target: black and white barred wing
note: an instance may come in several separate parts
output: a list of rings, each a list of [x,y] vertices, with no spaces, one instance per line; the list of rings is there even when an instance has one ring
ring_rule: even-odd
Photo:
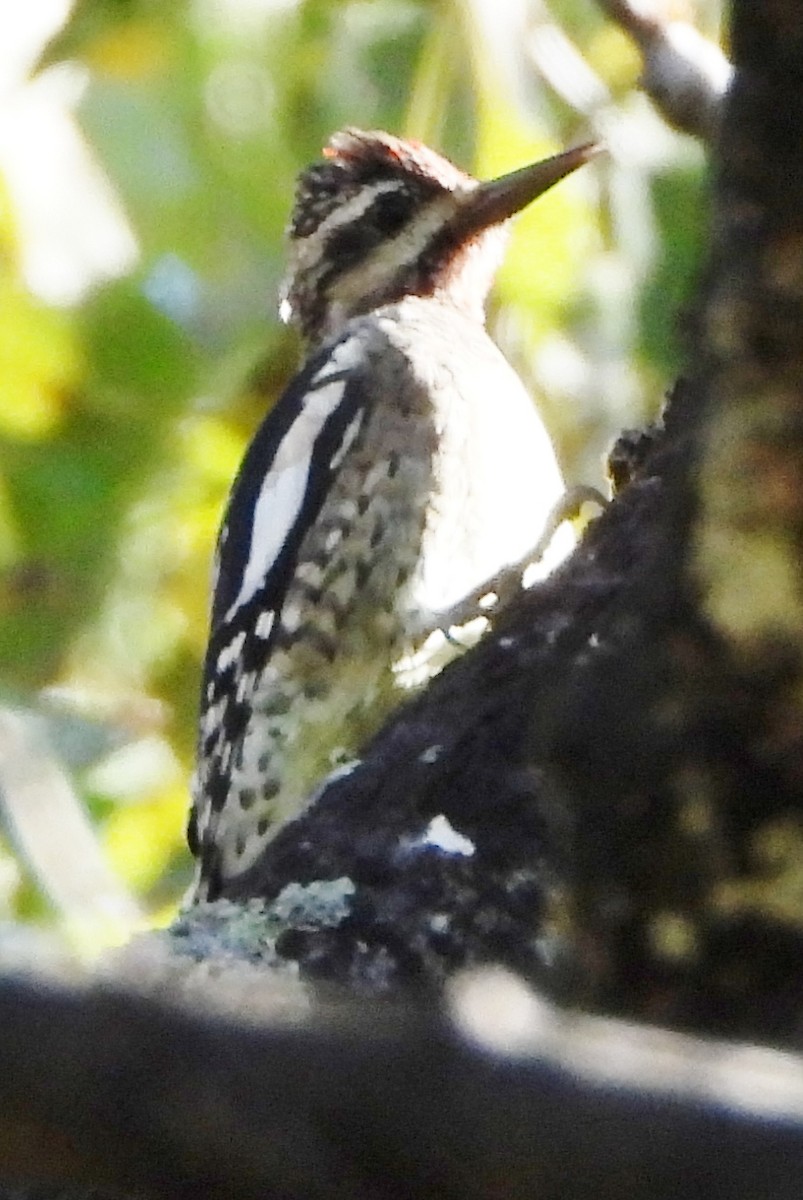
[[[315,521],[344,458],[360,433],[368,397],[354,363],[358,346],[347,336],[312,358],[291,384],[262,424],[249,447],[235,481],[218,540],[209,643],[203,672],[198,753],[188,840],[196,857],[213,842],[218,817],[230,794],[232,769],[250,717],[253,692],[274,651],[281,626],[281,616],[303,538]]]

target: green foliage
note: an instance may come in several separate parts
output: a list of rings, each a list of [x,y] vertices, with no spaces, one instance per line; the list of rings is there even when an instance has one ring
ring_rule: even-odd
[[[44,95],[56,114],[29,154],[58,160],[66,137],[80,137],[93,169],[51,168],[54,195],[85,211],[89,257],[73,269],[65,297],[40,269],[48,233],[27,217],[17,163],[0,159],[0,688],[6,701],[42,713],[44,689],[59,688],[80,733],[60,756],[91,808],[99,837],[116,870],[152,913],[175,901],[190,875],[183,834],[198,676],[205,642],[209,563],[220,510],[246,439],[294,369],[295,345],[274,314],[283,261],[282,235],[297,174],[338,126],[383,127],[427,139],[482,176],[498,173],[589,136],[589,121],[541,79],[505,6],[495,6],[492,34],[480,21],[484,6],[429,0],[305,0],[274,4],[227,0],[81,0],[41,54],[37,75],[19,84],[20,109]],[[633,92],[638,66],[631,48],[590,3],[555,1],[551,11],[599,76],[606,128],[618,129],[613,156],[566,183],[519,221],[493,303],[494,331],[543,406],[572,481],[601,482],[600,454],[618,428],[653,415],[678,360],[671,344],[673,317],[696,261],[701,219],[699,162]],[[0,904],[12,915],[42,915],[24,864],[17,883],[0,870]],[[63,704],[45,711],[55,738]]]

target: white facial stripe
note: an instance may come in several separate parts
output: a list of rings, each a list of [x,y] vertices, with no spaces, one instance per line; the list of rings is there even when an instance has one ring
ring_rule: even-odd
[[[249,551],[239,593],[223,619],[227,622],[231,621],[239,608],[250,601],[263,584],[299,515],[306,490],[312,452],[325,422],[341,402],[345,386],[343,380],[336,380],[308,392],[303,409],[288,430],[279,446],[270,470],[263,482],[255,507]],[[332,360],[338,359],[336,350]],[[344,358],[348,357],[344,347]]]
[[[293,267],[292,272],[293,276],[311,273],[315,267],[327,266],[326,249],[332,232],[342,226],[355,223],[371,208],[377,196],[399,190],[398,182],[385,181],[370,187],[363,187],[355,196],[339,205],[324,219],[315,231],[306,237],[295,240],[292,244]],[[291,308],[286,297],[282,302],[282,319],[286,320]]]
[[[366,260],[334,280],[330,290],[331,299],[342,306],[345,311],[352,311],[354,306],[395,277],[400,268],[417,261],[429,242],[455,208],[454,198],[451,194],[438,197],[429,203],[412,223],[402,228],[395,237],[382,242]]]
[[[344,225],[353,224],[371,208],[377,196],[399,191],[399,183],[391,180],[377,183],[370,187],[364,186],[354,197],[335,208],[321,223],[316,232],[321,234],[325,240],[332,231]]]

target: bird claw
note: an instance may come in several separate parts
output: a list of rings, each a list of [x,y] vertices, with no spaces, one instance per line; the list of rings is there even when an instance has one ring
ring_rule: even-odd
[[[449,609],[439,614],[433,629],[438,628],[452,645],[467,649],[452,632],[479,618],[485,618],[487,622],[502,611],[519,592],[528,588],[526,576],[544,557],[561,525],[568,521],[575,521],[586,503],[593,503],[604,509],[610,501],[597,489],[588,485],[577,485],[567,490],[553,507],[548,516],[543,530],[535,545],[518,561],[505,567]]]

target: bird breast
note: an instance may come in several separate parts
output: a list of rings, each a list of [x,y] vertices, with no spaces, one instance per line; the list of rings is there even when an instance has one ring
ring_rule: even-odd
[[[565,489],[551,440],[521,381],[482,327],[454,308],[431,299],[409,298],[375,315],[382,332],[403,357],[409,372],[406,391],[426,397],[433,450],[420,549],[407,597],[412,611],[434,615],[450,608],[506,566],[522,559],[537,542],[548,516]]]

